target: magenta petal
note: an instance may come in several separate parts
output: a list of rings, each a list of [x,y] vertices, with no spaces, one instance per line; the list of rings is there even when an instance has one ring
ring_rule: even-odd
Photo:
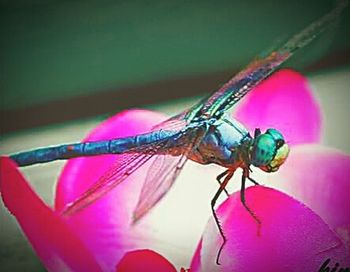
[[[139,225],[131,228],[129,225],[131,221],[131,215],[137,201],[147,170],[147,166],[140,169],[121,184],[97,201],[71,217],[68,218],[68,221],[102,264],[105,271],[109,271],[114,268],[126,251],[142,246],[147,237],[145,234],[145,228],[141,234],[137,229],[143,229]],[[100,176],[115,163],[121,157],[114,155],[99,156],[86,158],[79,158],[71,160],[67,163],[59,179],[56,195],[56,209],[61,210],[68,202],[72,201],[99,179]],[[152,126],[164,120],[165,116],[161,114],[145,110],[129,110],[118,114],[110,118],[95,128],[85,140],[86,141],[109,139],[133,135],[150,130]]]
[[[328,225],[342,236],[350,248],[350,214],[349,210],[350,204],[350,180],[348,175],[350,168],[350,156],[337,150],[318,145],[299,146],[294,148],[285,164],[274,179],[279,180],[283,180],[282,184],[276,184],[276,186],[283,186],[284,190],[298,199],[307,205],[323,218]]]
[[[91,253],[60,217],[48,207],[44,203],[35,193],[18,170],[15,163],[6,157],[0,158],[1,170],[0,188],[3,201],[7,208],[16,218],[26,236],[29,240],[37,254],[45,266],[50,271],[102,271]]]
[[[201,267],[201,257],[202,245],[203,241],[202,238],[199,242],[195,251],[195,253],[192,258],[190,268],[191,271],[200,271]]]
[[[331,268],[337,262],[343,267],[349,267],[350,261],[348,250],[339,237],[328,226],[322,219],[301,203],[282,193],[273,189],[257,186],[246,189],[246,199],[249,206],[255,213],[262,223],[259,236],[257,224],[240,202],[240,197],[238,192],[234,194],[219,207],[218,212],[225,234],[228,239],[220,258],[221,266],[215,264],[218,249],[222,242],[216,226],[211,219],[204,233],[200,255],[200,266],[192,267],[192,271],[243,271],[247,272],[260,271],[318,271],[323,263],[329,258]],[[199,260],[193,260],[194,265]]]
[[[155,252],[150,250],[145,249],[143,250],[137,250],[126,253],[117,266],[116,272],[142,272],[146,271],[159,272],[176,272],[175,267],[166,259],[161,255]]]
[[[284,69],[275,73],[253,90],[239,105],[235,117],[250,129],[260,128],[264,130],[268,128],[275,128],[281,131],[289,144],[294,145],[300,143],[310,143],[319,141],[321,132],[321,115],[319,107],[312,94],[311,88],[308,83],[306,78],[292,70]]]

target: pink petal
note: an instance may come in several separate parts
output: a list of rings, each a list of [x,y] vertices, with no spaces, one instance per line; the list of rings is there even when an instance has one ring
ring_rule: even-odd
[[[203,241],[202,238],[199,242],[195,251],[195,253],[192,258],[190,268],[191,271],[200,271],[201,263],[201,259],[202,245]]]
[[[285,191],[304,203],[318,214],[333,229],[345,239],[350,249],[350,214],[349,210],[350,204],[350,199],[349,195],[350,189],[350,181],[349,177],[350,163],[350,156],[337,150],[318,145],[306,145],[294,148],[285,164],[274,179],[279,180],[283,180],[282,184],[275,183],[276,186],[281,186]]]
[[[130,227],[131,217],[132,212],[135,207],[147,170],[147,166],[140,169],[121,184],[97,201],[71,217],[67,220],[83,240],[102,264],[105,271],[109,271],[114,268],[126,251],[142,246],[147,240],[146,231],[147,227],[140,224],[138,226]],[[76,198],[98,180],[100,176],[118,160],[119,156],[113,155],[107,155],[85,158],[79,158],[71,160],[67,163],[59,179],[57,188],[56,201],[56,209],[60,210],[68,203]],[[101,124],[92,131],[85,141],[108,139],[133,135],[141,133],[150,130],[152,126],[164,120],[166,116],[146,110],[130,110],[118,114],[112,117]]]
[[[220,260],[222,264],[219,266],[215,264],[218,249],[222,242],[216,226],[211,219],[203,236],[199,266],[191,267],[192,271],[243,271],[247,272],[256,271],[318,271],[323,263],[330,257],[331,262],[329,266],[333,267],[337,261],[341,267],[348,267],[350,263],[349,255],[346,247],[341,240],[328,226],[321,218],[304,205],[288,196],[276,190],[260,186],[255,186],[246,190],[246,199],[249,206],[262,222],[260,234],[258,236],[258,227],[256,223],[240,202],[239,192],[234,194],[219,207],[218,212],[225,234],[228,239],[221,256]],[[199,260],[193,260],[194,265]]]
[[[305,77],[295,71],[287,69],[282,69],[263,82],[257,87],[240,103],[237,111],[235,117],[253,131],[256,128],[260,128],[264,131],[268,128],[276,128],[282,132],[287,142],[292,145],[300,143],[310,143],[320,141],[321,125],[321,115],[318,104],[312,95],[312,91]]]
[[[45,266],[50,271],[101,271],[99,266],[94,257],[81,241],[59,216],[48,207],[44,203],[35,193],[18,170],[15,163],[7,157],[0,158],[1,170],[1,177],[0,182],[1,196],[5,205],[11,213],[15,216],[23,231],[29,240],[35,251]]]
[[[146,271],[159,272],[176,272],[175,267],[166,259],[161,255],[155,252],[150,250],[145,249],[143,250],[138,250],[126,253],[117,266],[116,271],[119,272],[142,272]]]

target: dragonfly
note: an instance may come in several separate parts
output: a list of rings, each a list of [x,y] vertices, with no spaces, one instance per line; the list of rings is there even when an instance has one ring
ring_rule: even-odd
[[[272,51],[264,57],[252,61],[247,67],[237,74],[218,90],[190,108],[153,127],[149,132],[133,136],[108,140],[58,145],[17,153],[9,156],[19,166],[23,166],[85,156],[93,156],[105,154],[121,154],[117,161],[86,191],[76,199],[65,207],[61,214],[68,216],[73,215],[99,199],[126,179],[143,165],[152,159],[152,163],[149,169],[145,180],[132,218],[135,223],[148,213],[164,196],[172,186],[187,161],[191,160],[202,165],[216,164],[225,168],[224,172],[217,176],[219,187],[211,202],[212,213],[223,242],[217,254],[216,263],[220,265],[220,255],[227,240],[215,210],[218,199],[223,192],[229,195],[226,187],[237,169],[242,168],[240,197],[241,202],[260,228],[261,221],[246,203],[245,195],[246,181],[259,185],[250,175],[252,166],[267,172],[276,172],[288,157],[289,148],[281,132],[271,127],[264,132],[256,128],[252,137],[245,126],[231,117],[229,113],[233,106],[260,83],[266,79],[298,50],[307,45],[330,26],[337,22],[347,2],[342,0],[336,7],[292,37],[276,50]]]

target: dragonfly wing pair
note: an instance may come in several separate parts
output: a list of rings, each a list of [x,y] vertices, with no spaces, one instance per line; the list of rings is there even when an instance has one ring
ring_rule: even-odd
[[[193,149],[194,145],[198,142],[198,138],[201,133],[197,133],[194,129],[186,129],[186,120],[179,117],[183,117],[187,114],[183,114],[171,118],[154,127],[153,130],[167,130],[178,131],[178,137],[185,139],[189,130],[191,130],[191,135],[195,134],[197,138],[187,141],[181,141],[181,147],[182,153],[177,156],[166,154],[168,149],[174,146],[170,141],[176,141],[176,138],[160,139],[150,144],[137,147],[127,151],[129,152],[119,156],[117,160],[99,179],[95,184],[73,202],[68,204],[63,211],[63,215],[68,216],[75,214],[100,198],[119,184],[148,161],[153,159],[152,165],[148,170],[147,176],[144,184],[136,207],[133,216],[133,222],[137,221],[151,209],[169,190],[173,184],[188,158],[187,157]]]

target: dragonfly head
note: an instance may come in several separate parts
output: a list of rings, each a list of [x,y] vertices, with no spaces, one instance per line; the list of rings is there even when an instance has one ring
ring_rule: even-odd
[[[250,156],[251,164],[261,169],[266,172],[273,172],[277,171],[284,162],[288,156],[289,152],[289,148],[284,139],[281,133],[275,129],[267,129],[266,133],[261,134],[260,129],[255,129],[254,141],[250,151]]]

